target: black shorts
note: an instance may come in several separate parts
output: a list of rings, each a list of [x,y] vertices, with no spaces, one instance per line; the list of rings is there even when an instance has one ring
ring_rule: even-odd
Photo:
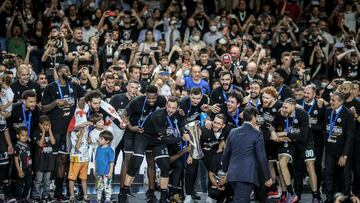
[[[280,143],[277,143],[270,140],[265,142],[265,149],[268,161],[271,162],[276,162],[278,158],[278,150],[279,146],[282,146],[278,144]]]
[[[278,155],[279,157],[283,155],[288,156],[289,158],[289,162],[290,164],[293,160],[295,152],[295,148],[294,144],[293,144],[289,142],[289,143],[285,144],[287,143],[281,143],[281,144],[278,149]]]
[[[146,152],[150,149],[152,150],[155,161],[160,158],[169,158],[169,155],[168,150],[166,145],[163,141],[146,134],[137,134],[135,137],[134,153],[132,154],[135,156],[140,156],[144,157],[145,153]]]
[[[124,147],[123,147],[125,155],[126,154],[133,154],[134,150],[135,138],[136,133],[132,132],[131,133],[128,129],[127,131],[125,131],[123,139],[124,141]]]
[[[300,159],[305,161],[315,161],[315,160],[314,144],[310,143],[306,145],[296,145],[296,152],[298,153],[297,156]]]
[[[9,157],[8,150],[8,146],[5,139],[5,136],[2,132],[2,134],[0,134],[1,138],[2,138],[4,139],[0,139],[0,165],[5,165],[9,164]]]
[[[55,154],[68,154],[69,152],[69,142],[67,138],[69,136],[65,135],[56,134],[54,135],[56,140],[56,141],[53,152]]]

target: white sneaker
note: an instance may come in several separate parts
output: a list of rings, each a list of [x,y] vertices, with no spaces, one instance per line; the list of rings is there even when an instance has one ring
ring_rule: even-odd
[[[192,200],[191,195],[186,195],[185,198],[184,203],[194,203],[193,198]]]
[[[207,197],[206,202],[207,203],[216,203],[216,200],[211,198],[212,197]]]

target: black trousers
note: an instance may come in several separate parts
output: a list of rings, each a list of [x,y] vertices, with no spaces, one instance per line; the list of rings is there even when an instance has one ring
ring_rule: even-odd
[[[315,157],[316,157],[314,165],[315,165],[315,170],[317,177],[317,181],[318,191],[319,191],[321,184],[323,180],[323,170],[322,165],[324,150],[325,141],[325,137],[321,132],[320,136],[316,136],[314,133],[314,149]]]
[[[185,191],[186,195],[190,195],[192,194],[194,190],[194,186],[196,179],[198,170],[199,162],[201,160],[197,159],[193,159],[192,164],[188,164],[186,169],[185,176]]]
[[[177,189],[181,189],[180,184],[181,180],[183,176],[184,163],[182,157],[181,157],[176,160],[170,163],[170,177],[169,182],[172,187]]]
[[[30,191],[32,186],[32,173],[31,169],[24,171],[24,174],[25,176],[21,178],[19,176],[16,183],[16,198],[21,199],[22,199],[26,198]]]
[[[333,155],[329,153],[326,153],[325,160],[324,181],[325,188],[327,200],[333,200],[333,197],[336,192],[340,192],[346,195],[350,195],[351,189],[351,160],[349,157],[346,164],[343,168],[338,165],[338,162],[340,155]]]

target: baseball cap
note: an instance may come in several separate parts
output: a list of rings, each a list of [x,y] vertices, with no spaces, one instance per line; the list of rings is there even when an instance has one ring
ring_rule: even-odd
[[[222,62],[225,63],[232,63],[231,55],[227,53],[226,53],[224,54],[223,54],[221,58],[222,58]]]

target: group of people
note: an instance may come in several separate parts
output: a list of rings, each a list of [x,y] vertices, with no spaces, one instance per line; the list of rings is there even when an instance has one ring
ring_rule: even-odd
[[[87,191],[89,174],[95,178],[98,201],[112,202],[115,165],[121,165],[119,202],[127,202],[131,187],[145,157],[148,185],[145,202],[158,202],[155,191],[160,191],[160,202],[192,202],[200,199],[195,190],[195,184],[205,172],[207,187],[207,202],[249,202],[250,197],[265,203],[267,199],[278,199],[282,202],[300,202],[305,178],[309,180],[313,202],[332,202],[360,198],[360,140],[358,131],[360,126],[359,53],[360,30],[357,21],[360,8],[358,1],[309,1],[287,0],[260,1],[256,0],[216,1],[187,0],[155,1],[148,0],[62,1],[55,0],[47,1],[30,0],[16,1],[4,0],[0,6],[0,24],[5,26],[0,31],[0,99],[0,190],[7,202],[18,201],[48,202],[53,200],[62,201],[90,201]],[[95,162],[95,169],[89,170],[90,160]],[[160,179],[156,178],[156,170],[160,169]],[[55,186],[54,192],[49,189],[53,181]]]

